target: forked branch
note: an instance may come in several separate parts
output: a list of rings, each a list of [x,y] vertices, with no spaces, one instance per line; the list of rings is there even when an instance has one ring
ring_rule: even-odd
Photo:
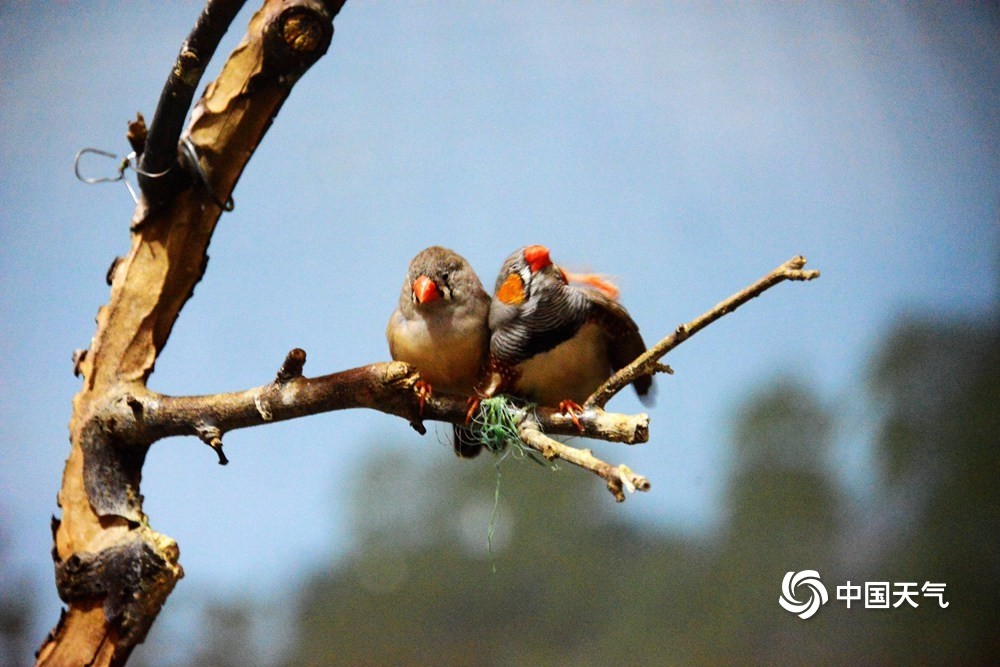
[[[543,433],[537,421],[529,419],[524,421],[519,429],[519,436],[524,444],[541,453],[547,460],[552,461],[558,458],[594,473],[606,481],[609,490],[619,503],[625,500],[625,491],[648,491],[650,487],[648,479],[635,473],[623,464],[614,466],[595,457],[591,450],[574,448],[550,437]]]
[[[821,273],[817,270],[803,270],[807,260],[801,256],[796,256],[776,268],[758,281],[716,305],[715,307],[691,321],[681,325],[672,333],[664,338],[632,362],[618,371],[597,389],[593,393],[585,402],[585,407],[604,407],[611,398],[639,376],[665,370],[670,367],[663,367],[658,363],[662,357],[699,331],[774,286],[786,280],[807,281],[818,278]]]
[[[130,250],[109,270],[110,300],[97,314],[97,329],[87,350],[76,356],[75,371],[85,379],[74,400],[70,432],[71,446],[58,496],[61,518],[53,520],[53,557],[60,596],[69,606],[36,655],[39,665],[122,665],[143,638],[182,573],[174,541],[152,530],[143,511],[139,483],[150,436],[128,427],[143,422],[144,412],[151,407],[146,382],[181,310],[207,266],[207,248],[223,207],[246,165],[297,80],[326,52],[342,0],[266,0],[250,20],[245,36],[193,109],[188,108],[206,63],[242,2],[235,0],[210,0],[172,68],[149,132],[139,120],[131,125],[129,141],[138,156],[143,195],[133,213]],[[181,141],[187,148],[189,174],[198,175],[198,186],[177,169],[178,141],[189,110],[192,118]],[[207,421],[191,431],[216,448],[221,460],[221,433]]]

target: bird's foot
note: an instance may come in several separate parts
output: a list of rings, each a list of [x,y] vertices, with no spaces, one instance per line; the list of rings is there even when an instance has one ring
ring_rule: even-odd
[[[432,385],[423,380],[419,380],[413,385],[418,397],[419,413],[421,417],[427,400],[431,397],[433,392]]]
[[[584,413],[584,408],[574,401],[570,400],[562,400],[559,405],[559,409],[560,413],[569,416],[570,418],[581,434],[583,433],[584,429],[577,416]]]

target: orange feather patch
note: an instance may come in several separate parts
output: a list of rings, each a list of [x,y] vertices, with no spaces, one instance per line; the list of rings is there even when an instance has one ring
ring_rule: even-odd
[[[564,272],[564,276],[571,282],[581,283],[594,288],[602,292],[609,298],[613,300],[617,300],[619,296],[620,292],[618,288],[613,282],[603,275],[591,273],[580,273]]]
[[[523,303],[525,299],[524,284],[520,275],[516,273],[512,273],[506,279],[497,292],[497,298],[506,304],[517,305]]]

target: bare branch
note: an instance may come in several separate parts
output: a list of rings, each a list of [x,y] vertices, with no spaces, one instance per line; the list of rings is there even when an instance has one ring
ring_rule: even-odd
[[[147,201],[156,204],[162,203],[177,191],[183,181],[176,167],[178,160],[178,142],[196,89],[207,65],[232,21],[246,0],[209,0],[188,37],[183,43],[163,89],[142,149],[136,151],[140,155],[139,168],[139,184]]]
[[[623,502],[625,498],[624,490],[633,491],[648,491],[651,486],[647,478],[636,474],[623,464],[614,466],[594,457],[591,450],[574,448],[549,437],[540,430],[540,424],[531,418],[521,422],[518,433],[524,444],[539,452],[549,461],[559,458],[594,473],[606,481],[609,490],[618,502]]]
[[[148,391],[136,394],[143,408],[122,413],[115,422],[116,435],[120,441],[134,442],[136,446],[147,446],[160,438],[182,435],[196,435],[218,451],[224,434],[229,431],[331,411],[358,408],[372,409],[418,422],[423,419],[459,424],[465,424],[467,406],[465,397],[437,395],[427,399],[421,413],[418,394],[415,389],[419,376],[414,368],[402,362],[383,362],[313,378],[292,377],[244,391],[202,396],[172,397]],[[628,415],[608,413],[600,409],[590,409],[578,416],[583,431],[579,430],[570,417],[552,409],[539,407],[532,411],[532,420],[550,434],[582,436],[629,444],[648,441],[648,418],[646,414]]]
[[[416,387],[420,377],[412,367],[399,362],[375,364],[315,378],[305,378],[301,375],[307,354],[296,348],[288,354],[274,382],[246,391],[206,396],[170,397],[146,391],[141,394],[141,409],[133,409],[136,419],[117,419],[117,440],[145,448],[161,437],[194,434],[215,449],[221,464],[227,461],[222,449],[222,435],[228,431],[330,411],[366,407],[405,418],[423,435],[423,419],[463,424],[467,416],[464,397],[437,395],[421,402]],[[549,408],[536,408],[529,418],[526,412],[522,422],[540,431],[537,435],[524,426],[529,442],[604,477],[617,498],[622,499],[621,490],[644,485],[635,482],[631,474],[541,434],[581,436],[631,444],[648,441],[648,418],[646,414],[626,415],[604,412],[605,402],[638,375],[653,372],[673,373],[671,368],[658,359],[695,333],[783,280],[810,280],[820,275],[818,271],[802,271],[806,259],[796,256],[761,279],[675,331],[607,381],[588,399],[576,425],[572,418]]]
[[[821,273],[817,270],[802,270],[807,260],[801,256],[796,256],[778,267],[753,284],[718,304],[714,308],[691,321],[681,325],[672,333],[650,348],[631,363],[621,369],[593,392],[584,403],[585,407],[604,407],[611,398],[639,376],[662,370],[658,362],[662,357],[700,330],[781,282],[786,280],[807,281],[818,278]]]

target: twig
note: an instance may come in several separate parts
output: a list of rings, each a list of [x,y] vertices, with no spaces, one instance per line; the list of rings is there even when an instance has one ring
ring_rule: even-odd
[[[796,256],[778,267],[753,284],[718,304],[714,308],[691,321],[678,327],[674,332],[663,339],[629,364],[621,369],[595,390],[585,402],[584,407],[604,407],[611,398],[638,377],[661,369],[658,364],[659,359],[700,330],[781,282],[788,280],[806,281],[816,279],[821,273],[817,270],[802,270],[807,260],[801,256]]]
[[[288,353],[284,362],[277,374],[275,382],[282,384],[298,377],[301,377],[306,359],[306,352],[299,348],[294,348]]]
[[[549,461],[558,458],[590,471],[605,480],[608,488],[618,502],[625,501],[625,491],[648,491],[650,487],[648,479],[633,472],[625,465],[614,466],[595,457],[591,450],[574,448],[549,437],[541,431],[539,423],[532,419],[526,419],[520,423],[518,432],[523,443],[539,452]]]
[[[221,431],[213,425],[207,424],[200,424],[195,426],[195,431],[201,440],[215,451],[218,457],[218,461],[220,465],[227,465],[229,461],[224,452]]]

